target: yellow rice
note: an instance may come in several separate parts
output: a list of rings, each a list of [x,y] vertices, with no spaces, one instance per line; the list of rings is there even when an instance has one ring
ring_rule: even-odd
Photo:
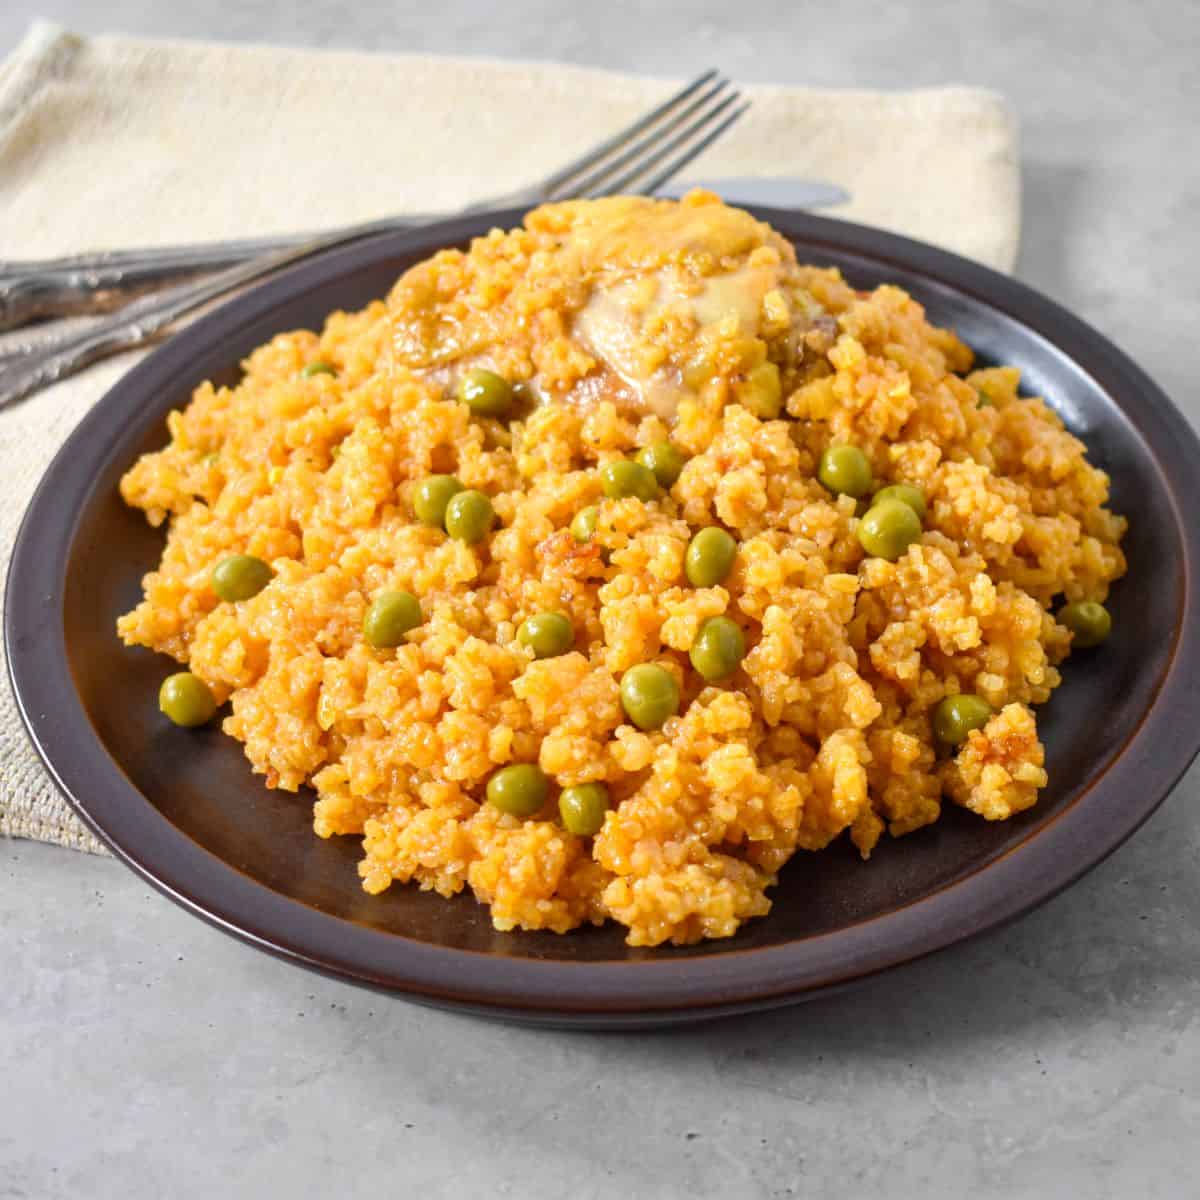
[[[1032,709],[1057,686],[1071,637],[1049,611],[1061,598],[1102,600],[1123,569],[1123,520],[1107,510],[1108,480],[1043,400],[1020,396],[1015,368],[972,369],[972,352],[898,287],[856,293],[836,271],[797,265],[792,247],[762,223],[699,192],[679,204],[626,198],[556,205],[411,269],[385,301],[329,317],[322,332],[283,333],[251,354],[236,388],[200,385],[187,409],[169,416],[170,444],[131,467],[121,493],[167,533],[161,565],[144,579],[145,599],[118,623],[122,639],[175,657],[231,704],[223,725],[270,787],[315,789],[314,832],[362,839],[361,884],[371,894],[408,881],[449,896],[468,886],[501,928],[568,930],[585,922],[621,921],[633,946],[724,937],[771,907],[767,891],[796,849],[817,851],[845,833],[866,859],[882,834],[903,835],[936,821],[946,798],[994,821],[1031,807],[1048,778]],[[895,563],[865,556],[856,537],[856,501],[829,493],[814,476],[829,443],[854,443],[868,455],[877,481],[918,484],[929,501],[923,538]],[[553,794],[542,814],[523,821],[483,803],[488,775],[509,762],[538,762],[558,786],[604,780],[613,805],[596,838],[576,838],[561,827]],[[416,522],[410,502],[417,481],[444,471],[491,496],[499,519],[492,537],[473,547]],[[668,436],[690,457],[677,483],[657,501],[602,499],[597,467]],[[639,662],[661,663],[681,683],[681,711],[658,732],[642,733],[624,719],[617,688],[621,672]],[[686,654],[703,619],[725,612],[744,629],[749,653],[729,683],[706,687]],[[461,369],[482,363],[521,385],[524,409],[509,423],[475,417],[451,393]],[[426,619],[397,650],[372,650],[361,635],[365,609],[380,592],[398,587],[419,596]],[[721,523],[741,544],[734,570],[723,586],[693,589],[682,573],[690,533]],[[932,706],[957,691],[981,695],[996,713],[951,756],[939,753],[929,727]],[[209,582],[214,563],[235,552],[270,561],[276,578],[242,604],[219,602]],[[522,619],[545,609],[567,613],[577,633],[573,652],[535,662],[515,637]],[[581,507],[600,504],[595,543],[578,545],[566,529]],[[300,375],[317,358],[335,365],[337,375]],[[777,420],[760,417],[778,392],[786,409]]]

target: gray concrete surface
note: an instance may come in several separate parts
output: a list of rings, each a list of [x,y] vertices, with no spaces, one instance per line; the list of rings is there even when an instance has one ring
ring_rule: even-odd
[[[22,842],[0,846],[0,1197],[456,1197],[757,1197],[1155,1200],[1200,1195],[1200,881],[1200,773],[1194,771],[1142,833],[1087,879],[1019,924],[834,1000],[672,1035],[607,1036],[533,1032],[430,1011],[304,974],[224,938],[158,897],[116,864]],[[1200,164],[1193,133],[1200,102],[1200,11],[1194,3],[1104,6],[1085,1],[876,5],[772,2],[600,4],[309,0],[292,6],[257,0],[50,0],[0,5],[0,53],[10,48],[35,14],[81,29],[551,58],[680,75],[712,62],[747,80],[898,86],[970,79],[1007,91],[1023,118],[1027,229],[1019,275],[1081,312],[1141,360],[1198,421],[1195,356],[1200,318]]]

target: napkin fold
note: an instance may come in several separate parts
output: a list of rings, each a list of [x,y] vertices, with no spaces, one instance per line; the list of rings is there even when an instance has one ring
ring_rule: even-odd
[[[0,67],[0,259],[42,257],[84,250],[309,230],[408,211],[445,211],[534,181],[671,93],[679,83],[566,65],[316,51],[80,35],[40,22]],[[693,164],[694,176],[796,176],[839,183],[853,198],[832,214],[928,240],[1007,271],[1015,260],[1020,225],[1016,122],[1001,96],[975,88],[951,87],[894,93],[771,86],[745,88],[754,105],[737,127]],[[139,356],[128,355],[90,370],[0,415],[0,571],[5,572],[20,518],[46,464],[81,416]],[[5,674],[0,687],[0,832],[99,852],[100,844],[74,817],[38,761],[22,730]]]

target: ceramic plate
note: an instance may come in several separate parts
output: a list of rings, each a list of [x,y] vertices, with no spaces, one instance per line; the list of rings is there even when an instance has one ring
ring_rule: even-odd
[[[665,1024],[784,1004],[851,983],[1010,920],[1062,889],[1118,846],[1161,802],[1200,746],[1200,577],[1200,445],[1186,421],[1145,374],[1097,332],[1020,283],[955,256],[893,235],[809,215],[763,210],[759,214],[794,241],[801,261],[839,266],[858,287],[894,281],[925,304],[934,323],[953,326],[984,360],[1018,365],[1028,391],[1045,396],[1113,479],[1112,506],[1130,518],[1129,571],[1111,596],[1116,631],[1102,654],[1080,655],[1066,664],[1064,684],[1038,712],[1051,782],[1036,808],[1007,823],[991,824],[951,806],[936,826],[880,846],[867,866],[843,840],[819,854],[798,854],[783,871],[770,916],[748,924],[735,938],[686,948],[628,949],[617,925],[569,934],[498,933],[470,895],[450,900],[399,885],[372,899],[358,888],[356,839],[319,840],[310,830],[310,797],[269,791],[250,771],[239,744],[213,728],[182,736],[156,710],[166,659],[119,644],[113,623],[140,598],[140,577],[159,560],[163,536],[119,500],[118,479],[140,454],[165,444],[164,418],[205,378],[232,385],[242,356],[281,330],[319,327],[326,313],[383,296],[403,269],[437,249],[520,219],[517,212],[496,213],[372,240],[307,262],[231,301],[164,345],[120,381],[81,423],[50,467],[30,506],[12,557],[4,622],[10,670],[24,719],[46,765],[78,813],[125,862],[181,905],[237,936],[294,962],[411,998],[532,1022],[600,1026]]]

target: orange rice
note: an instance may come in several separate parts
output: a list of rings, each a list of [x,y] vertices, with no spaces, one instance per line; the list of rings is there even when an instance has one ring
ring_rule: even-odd
[[[501,928],[568,930],[585,922],[621,921],[633,946],[724,937],[771,907],[767,892],[789,857],[847,835],[866,859],[882,834],[905,835],[936,820],[946,799],[996,821],[1033,806],[1047,778],[1033,710],[1057,686],[1072,637],[1049,611],[1061,598],[1102,600],[1123,569],[1123,519],[1107,510],[1108,480],[1042,399],[1019,396],[1016,369],[972,369],[972,352],[895,286],[858,293],[836,271],[798,265],[790,245],[767,226],[701,192],[678,203],[629,198],[559,204],[412,268],[384,301],[329,317],[322,332],[283,333],[251,354],[236,388],[198,387],[188,408],[169,417],[170,444],[131,467],[121,494],[167,532],[161,564],[144,579],[145,599],[118,623],[121,638],[177,658],[231,705],[223,725],[270,787],[315,789],[314,832],[362,839],[361,884],[371,894],[408,881],[449,896],[468,886]],[[896,562],[866,556],[857,539],[857,501],[827,492],[814,475],[830,443],[853,443],[867,454],[877,483],[915,483],[928,498],[923,537]],[[605,781],[612,807],[594,839],[563,829],[554,797],[530,820],[502,814],[483,800],[487,779],[500,765],[536,761],[558,786]],[[410,498],[423,476],[449,472],[493,498],[498,527],[475,547],[415,521]],[[669,437],[689,458],[676,484],[654,501],[603,499],[597,467]],[[680,682],[681,710],[658,732],[641,732],[624,718],[617,685],[624,670],[645,661],[663,665]],[[742,627],[749,652],[729,682],[706,686],[687,658],[701,621],[723,613]],[[426,620],[395,650],[373,650],[362,638],[364,612],[379,592],[399,587],[418,595]],[[476,417],[452,395],[463,368],[485,365],[517,384],[523,407],[510,422]],[[721,587],[692,588],[682,570],[691,533],[722,524],[740,543],[733,571]],[[958,691],[981,695],[996,713],[951,756],[937,750],[929,711]],[[235,552],[270,561],[275,579],[252,600],[220,603],[209,581],[214,564]],[[527,615],[563,611],[575,627],[574,650],[536,662],[515,635]],[[567,529],[581,507],[600,505],[595,539],[578,544]],[[303,377],[300,369],[320,358],[338,373]]]

